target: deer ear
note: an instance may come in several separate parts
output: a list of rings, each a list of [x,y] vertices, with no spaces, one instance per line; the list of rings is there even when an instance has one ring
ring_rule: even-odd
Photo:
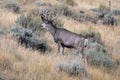
[[[48,21],[42,16],[41,15],[41,19],[44,23],[48,23]]]

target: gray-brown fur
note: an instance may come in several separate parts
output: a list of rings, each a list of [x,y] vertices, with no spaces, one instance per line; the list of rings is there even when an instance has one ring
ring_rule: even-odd
[[[63,50],[62,51],[63,55],[64,53],[64,49],[65,47],[70,48],[74,48],[78,50],[82,55],[83,58],[84,56],[83,52],[84,50],[84,46],[87,46],[85,45],[84,44],[85,38],[82,36],[78,34],[74,33],[62,28],[58,28],[53,25],[52,22],[52,21],[45,20],[41,15],[41,18],[43,21],[44,22],[43,27],[46,28],[47,28],[47,29],[52,35],[54,39],[54,40],[58,45],[58,52],[60,52],[60,50],[61,46]]]

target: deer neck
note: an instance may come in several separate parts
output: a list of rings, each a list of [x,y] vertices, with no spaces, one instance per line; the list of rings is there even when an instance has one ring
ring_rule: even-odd
[[[56,32],[57,28],[51,24],[48,26],[48,28],[49,32],[53,35],[51,36],[54,36]]]

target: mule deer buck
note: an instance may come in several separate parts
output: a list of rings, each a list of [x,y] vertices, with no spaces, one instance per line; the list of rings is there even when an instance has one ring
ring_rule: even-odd
[[[53,24],[51,20],[49,20],[45,19],[41,14],[41,18],[44,23],[43,22],[42,27],[46,29],[50,32],[54,39],[54,40],[58,45],[58,54],[60,51],[61,46],[62,48],[62,54],[64,54],[64,49],[65,47],[70,48],[74,48],[78,50],[80,54],[81,53],[82,54],[82,58],[86,57],[84,55],[84,47],[87,46],[88,42],[88,39],[85,38],[81,35],[74,33],[62,28],[58,28],[55,26]]]
[[[74,48],[78,50],[78,52],[82,54],[82,58],[85,58],[84,53],[84,49],[88,44],[88,39],[79,34],[74,33],[63,28],[58,28],[54,25],[53,24],[53,20],[49,20],[48,17],[46,20],[46,15],[45,14],[41,14],[41,20],[45,23],[42,24],[42,28],[46,29],[50,32],[53,37],[55,42],[57,43],[58,47],[58,54],[60,52],[60,48],[62,48],[62,54],[64,54],[64,50],[65,46],[67,48]]]

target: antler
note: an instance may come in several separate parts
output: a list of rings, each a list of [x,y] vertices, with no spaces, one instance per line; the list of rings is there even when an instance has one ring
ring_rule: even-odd
[[[55,10],[47,8],[45,8],[41,10],[41,16],[45,18],[47,20],[52,20],[52,21],[56,19],[59,15],[58,13],[57,15],[57,12]]]
[[[52,17],[53,17],[53,20],[57,19],[59,15],[57,12],[55,12]]]

